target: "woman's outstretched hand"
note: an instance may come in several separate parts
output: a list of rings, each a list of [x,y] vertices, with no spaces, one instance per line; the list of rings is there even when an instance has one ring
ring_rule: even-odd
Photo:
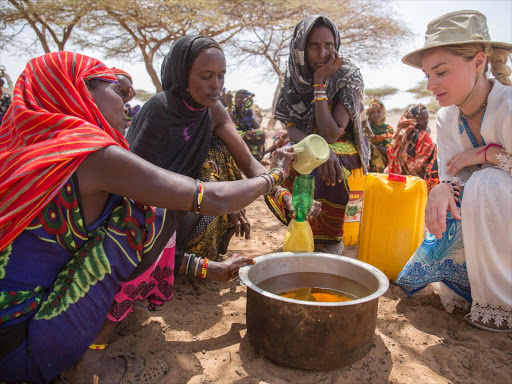
[[[425,219],[427,228],[429,232],[439,239],[441,239],[443,234],[446,230],[446,212],[449,210],[454,218],[460,220],[461,218],[459,210],[452,195],[450,185],[446,183],[440,183],[432,189],[429,195],[425,211]]]
[[[238,271],[242,266],[246,265],[250,265],[255,263],[252,256],[240,255],[236,253],[228,259],[221,262],[209,261],[208,267],[207,278],[212,280],[226,282],[232,280],[236,275]]]
[[[288,147],[277,148],[273,153],[271,159],[271,163],[270,167],[272,168],[279,167],[283,168],[288,175],[290,167],[294,165],[297,160],[297,156],[294,152],[293,146],[286,146]]]

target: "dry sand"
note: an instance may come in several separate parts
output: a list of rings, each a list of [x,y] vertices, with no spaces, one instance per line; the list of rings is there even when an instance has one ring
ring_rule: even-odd
[[[110,348],[112,353],[136,353],[148,359],[161,358],[170,364],[171,370],[160,383],[237,383],[242,384],[265,383],[500,383],[512,382],[512,334],[496,334],[474,329],[465,323],[462,310],[451,314],[445,312],[438,297],[428,288],[410,299],[393,283],[385,295],[380,298],[377,325],[373,346],[365,357],[351,366],[329,371],[306,371],[287,368],[274,363],[253,349],[247,337],[245,318],[246,288],[239,285],[238,281],[227,283],[193,280],[178,276],[175,284],[174,299],[155,312],[149,312],[142,307],[137,307],[118,328]],[[233,238],[227,254],[243,253],[255,256],[280,250],[285,229],[269,211],[261,197],[247,208],[247,215],[252,222],[251,240]],[[357,255],[356,247],[348,247],[344,254]],[[390,117],[389,124],[395,119]]]

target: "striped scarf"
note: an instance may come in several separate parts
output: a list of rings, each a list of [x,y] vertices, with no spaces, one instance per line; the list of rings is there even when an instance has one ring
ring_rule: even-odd
[[[0,251],[7,247],[29,224],[57,193],[86,157],[90,153],[107,146],[116,145],[128,149],[128,144],[120,133],[110,126],[99,111],[86,85],[84,80],[95,79],[116,83],[116,78],[108,68],[98,60],[79,54],[61,51],[47,54],[29,61],[25,69],[16,82],[13,101],[0,127]]]

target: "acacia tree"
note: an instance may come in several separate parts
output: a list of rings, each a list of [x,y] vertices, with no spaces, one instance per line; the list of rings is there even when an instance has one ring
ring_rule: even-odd
[[[427,80],[423,80],[419,82],[414,86],[406,91],[413,94],[414,94],[416,98],[421,99],[426,99],[425,104],[429,112],[433,113],[437,113],[437,111],[441,108],[437,101],[436,101],[434,96],[432,92],[427,89]]]
[[[394,95],[400,90],[398,89],[393,87],[387,86],[382,86],[384,87],[374,88],[373,89],[367,88],[364,90],[365,94],[365,99],[363,100],[364,104],[368,104],[371,99],[377,99],[381,100],[386,98],[387,97]]]
[[[341,42],[340,51],[343,56],[359,62],[370,64],[376,64],[395,53],[398,45],[411,36],[411,32],[407,29],[392,10],[388,0],[339,0],[322,3],[298,0],[261,0],[253,2],[252,10],[257,16],[248,28],[247,33],[239,34],[228,43],[238,52],[241,61],[253,60],[257,63],[266,63],[266,74],[277,76],[278,82],[274,96],[273,108],[277,100],[278,93],[284,79],[290,41],[295,25],[302,19],[309,15],[316,14],[326,14],[337,24],[340,32]]]
[[[0,20],[2,20],[3,32],[0,38],[0,46],[4,47],[9,44],[10,51],[20,47],[26,50],[39,43],[45,53],[55,50],[64,50],[72,35],[73,31],[80,27],[85,15],[89,14],[94,6],[95,1],[83,0],[45,0],[41,1],[27,0],[6,0],[0,8]],[[22,34],[28,27],[34,32],[35,38],[27,45],[27,34]]]
[[[249,5],[241,1],[199,0],[130,0],[99,1],[96,11],[88,16],[87,28],[76,41],[82,47],[99,49],[108,57],[124,58],[136,60],[142,56],[146,68],[158,93],[163,88],[158,73],[154,66],[156,59],[162,57],[171,44],[180,37],[189,34],[199,34],[214,38],[221,44],[230,39],[242,30],[247,16]]]

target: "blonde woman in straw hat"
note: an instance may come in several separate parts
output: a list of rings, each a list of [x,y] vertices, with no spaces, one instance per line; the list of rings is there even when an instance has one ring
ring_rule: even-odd
[[[402,60],[405,64],[422,69],[428,79],[428,89],[433,92],[442,108],[437,116],[437,137],[440,184],[431,190],[426,209],[426,224],[430,233],[396,280],[408,294],[413,294],[432,282],[436,282],[436,289],[448,311],[456,305],[471,306],[471,310],[464,318],[473,326],[495,332],[512,332],[512,90],[510,77],[511,71],[507,64],[512,48],[512,44],[492,41],[489,35],[485,16],[477,11],[457,11],[442,16],[428,23],[424,47],[405,56]],[[486,77],[489,68],[494,79]]]

